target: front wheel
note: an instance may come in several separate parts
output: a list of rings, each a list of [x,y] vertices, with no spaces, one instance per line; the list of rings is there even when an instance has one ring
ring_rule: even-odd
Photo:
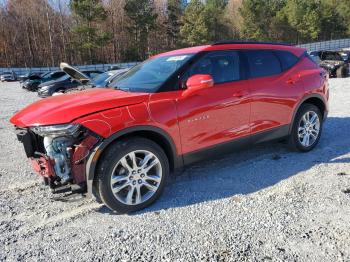
[[[136,211],[145,208],[156,200],[161,194],[164,188],[169,172],[169,165],[167,157],[162,148],[153,141],[139,137],[135,137],[117,142],[111,146],[103,157],[100,164],[97,185],[100,197],[107,206],[118,213],[127,213]]]
[[[318,143],[321,135],[322,129],[322,115],[318,107],[314,105],[310,104],[304,104],[298,111],[294,121],[292,131],[289,138],[289,143],[292,149],[303,152],[307,152],[313,149]]]

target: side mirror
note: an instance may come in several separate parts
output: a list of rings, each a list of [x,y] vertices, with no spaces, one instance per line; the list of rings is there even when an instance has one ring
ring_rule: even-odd
[[[197,91],[209,88],[213,86],[214,85],[214,81],[211,75],[203,74],[192,75],[186,82],[186,85],[187,89],[183,92],[183,96],[187,96],[197,92]]]

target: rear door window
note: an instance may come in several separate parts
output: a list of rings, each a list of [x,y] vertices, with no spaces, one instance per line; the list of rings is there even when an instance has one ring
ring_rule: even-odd
[[[204,56],[190,68],[189,74],[188,76],[199,74],[208,74],[212,76],[215,84],[223,83],[228,82],[235,81],[241,79],[240,74],[240,62],[239,53],[236,51],[217,51],[209,53]]]
[[[248,61],[250,76],[250,78],[253,78],[269,76],[278,74],[282,72],[281,64],[277,56],[273,51],[267,50],[247,50],[249,51],[244,51]]]

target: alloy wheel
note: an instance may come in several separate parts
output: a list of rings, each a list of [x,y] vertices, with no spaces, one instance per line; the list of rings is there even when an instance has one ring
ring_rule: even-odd
[[[161,162],[155,154],[145,150],[136,150],[127,154],[120,159],[113,169],[111,176],[111,188],[114,195],[121,203],[128,205],[138,205],[148,200],[155,194],[159,187],[162,179],[162,169]]]
[[[317,113],[313,111],[307,111],[302,117],[299,123],[298,132],[298,137],[300,144],[304,146],[305,147],[309,147],[313,145],[317,139],[319,135],[320,131],[320,121],[319,117]]]

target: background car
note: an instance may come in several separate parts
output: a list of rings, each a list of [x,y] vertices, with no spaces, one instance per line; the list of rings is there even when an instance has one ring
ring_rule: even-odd
[[[20,74],[17,78],[18,81],[23,82],[31,78],[31,77],[35,77],[40,76],[46,73],[49,73],[47,72],[43,72],[29,71],[28,73],[21,75]]]
[[[61,91],[62,92],[56,92],[52,95],[58,95],[66,93],[70,93],[85,90],[90,88],[99,87],[108,87],[108,86],[113,80],[122,75],[130,69],[120,69],[118,70],[113,70],[105,72],[99,75],[98,75],[86,84],[84,85],[79,86],[75,88],[70,89]]]
[[[348,76],[349,72],[349,65],[348,63],[344,61],[344,59],[341,54],[337,51],[314,51],[310,53],[311,58],[312,57],[317,57],[320,59],[319,66],[323,68],[328,71],[329,75],[332,77],[344,77]]]
[[[339,52],[342,57],[344,61],[344,62],[349,63],[350,63],[350,50],[343,50],[339,51]]]
[[[45,97],[52,96],[56,92],[63,92],[63,91],[75,88],[83,84],[83,85],[89,82],[93,78],[98,75],[102,73],[102,71],[96,70],[86,70],[80,71],[64,63],[61,63],[61,69],[67,74],[55,80],[50,81],[40,84],[38,87],[38,97]]]
[[[321,61],[320,57],[316,54],[313,54],[313,52],[310,53],[310,58],[318,65],[320,65]]]
[[[339,51],[339,52],[343,59],[345,63],[347,63],[349,66],[348,65],[349,70],[348,75],[350,76],[350,51],[349,49],[347,50],[343,50]]]
[[[29,91],[36,91],[38,90],[38,86],[43,83],[54,80],[56,80],[61,77],[66,75],[66,73],[62,71],[55,71],[53,72],[49,72],[39,75],[34,75],[30,77],[25,81],[23,82],[22,87],[23,88],[28,90]]]
[[[119,70],[124,69],[119,66],[115,65],[114,65],[112,65],[108,67],[108,71]]]
[[[7,81],[16,81],[17,79],[17,77],[14,71],[6,71],[2,73],[0,77],[0,79],[2,82]]]

